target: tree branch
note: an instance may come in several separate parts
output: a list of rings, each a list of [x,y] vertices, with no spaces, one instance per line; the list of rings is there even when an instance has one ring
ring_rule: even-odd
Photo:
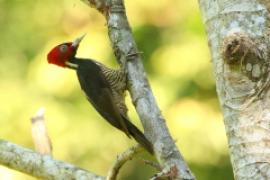
[[[107,20],[108,32],[115,55],[120,64],[126,64],[126,66],[128,77],[129,90],[135,107],[144,127],[146,136],[153,144],[156,157],[160,163],[164,168],[174,166],[176,167],[176,179],[195,179],[177,148],[173,140],[165,123],[165,121],[158,107],[152,92],[143,67],[142,60],[140,56],[135,42],[133,38],[131,29],[129,25],[125,11],[123,0],[82,0],[92,7],[94,7],[105,16],[106,20]]]
[[[36,177],[48,180],[62,179],[69,180],[79,179],[100,180],[105,180],[105,178],[101,176],[96,175],[83,169],[76,167],[75,166],[61,161],[55,160],[49,155],[42,155],[31,150],[3,140],[0,140],[0,164],[4,165],[8,167]]]
[[[114,163],[111,169],[109,171],[106,180],[115,180],[117,176],[119,171],[124,164],[129,160],[133,159],[134,156],[139,153],[143,151],[142,147],[138,144],[138,145],[132,147],[127,150],[121,154],[117,156],[117,158]]]

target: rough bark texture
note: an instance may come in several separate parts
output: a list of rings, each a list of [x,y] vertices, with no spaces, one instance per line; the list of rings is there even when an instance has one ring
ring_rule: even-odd
[[[270,81],[269,70],[269,29],[270,25],[269,12],[269,0],[199,0],[200,6],[207,32],[214,66],[218,96],[224,113],[224,121],[229,145],[231,160],[233,167],[235,179],[248,179],[252,180],[261,179],[270,179],[270,116],[269,85]]]
[[[73,165],[60,161],[54,160],[51,156],[47,155],[42,155],[31,150],[19,146],[6,141],[0,140],[0,164],[4,165],[8,167],[36,177],[48,180],[76,180],[74,179],[83,180],[105,180],[105,178],[94,174],[83,169],[78,168]]]
[[[153,144],[156,157],[163,167],[167,167],[176,166],[177,172],[174,178],[179,179],[194,179],[192,174],[176,146],[169,132],[164,119],[158,107],[152,92],[145,73],[139,51],[133,38],[131,29],[128,22],[124,7],[123,0],[82,0],[98,10],[106,17],[109,35],[113,49],[119,63],[125,65],[127,69],[129,89],[134,105],[143,125],[147,137]]]

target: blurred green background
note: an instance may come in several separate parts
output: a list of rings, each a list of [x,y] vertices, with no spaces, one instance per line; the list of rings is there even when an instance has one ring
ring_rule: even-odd
[[[107,34],[104,18],[95,10],[88,7],[79,0],[63,0],[59,1],[51,0],[0,0],[0,63],[0,101],[0,137],[29,148],[33,148],[31,134],[30,117],[43,105],[46,109],[46,121],[53,144],[53,153],[55,158],[66,161],[105,176],[112,163],[117,155],[135,143],[124,135],[107,124],[91,107],[80,90],[75,73],[72,71],[47,64],[46,59],[47,52],[54,46],[65,41],[69,41],[86,32],[87,36],[82,42],[77,56],[94,58],[112,67],[117,67]],[[126,0],[127,12],[139,50],[143,51],[144,63],[152,88],[171,132],[189,165],[199,180],[226,180],[233,179],[222,118],[215,90],[215,86],[207,40],[199,10],[197,0],[158,0],[154,1],[138,0]],[[156,172],[151,167],[144,165],[140,157],[135,160],[127,163],[120,173],[120,179],[134,180],[147,179]],[[0,166],[0,180],[30,180],[36,179],[21,173]],[[141,125],[128,96],[129,114],[134,123],[141,128]],[[145,154],[142,158],[149,158]]]

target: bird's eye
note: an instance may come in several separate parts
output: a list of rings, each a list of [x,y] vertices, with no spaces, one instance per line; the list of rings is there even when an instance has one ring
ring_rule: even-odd
[[[65,44],[64,44],[59,47],[60,51],[60,52],[64,53],[68,50],[68,46]]]

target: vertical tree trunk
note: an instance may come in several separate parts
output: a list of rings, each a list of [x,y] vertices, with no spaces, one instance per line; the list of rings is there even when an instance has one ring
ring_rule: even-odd
[[[224,117],[224,122],[227,134],[232,165],[233,165],[234,175],[236,179],[270,179],[270,116],[269,85],[270,81],[269,70],[269,28],[270,23],[269,14],[270,4],[269,0],[199,0],[199,2],[203,18],[208,35],[209,44],[211,51],[216,79],[217,90]]]

